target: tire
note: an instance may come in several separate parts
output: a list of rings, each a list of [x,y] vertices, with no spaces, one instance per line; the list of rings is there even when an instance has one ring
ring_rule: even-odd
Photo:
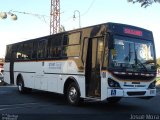
[[[18,87],[18,91],[21,93],[25,93],[24,82],[22,80],[18,80],[17,87]]]
[[[23,94],[28,93],[30,93],[32,89],[24,87],[24,83],[22,79],[18,80],[17,87],[18,85],[18,91]]]
[[[122,99],[119,97],[114,97],[112,98],[108,98],[107,101],[109,104],[116,104]]]
[[[79,90],[77,86],[73,81],[68,87],[67,89],[66,96],[68,103],[72,105],[79,105],[81,100],[80,98],[80,94]]]

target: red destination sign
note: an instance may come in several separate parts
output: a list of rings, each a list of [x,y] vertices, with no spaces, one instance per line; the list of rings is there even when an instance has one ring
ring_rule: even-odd
[[[124,33],[132,35],[141,36],[143,35],[142,31],[133,29],[125,28],[124,31]]]

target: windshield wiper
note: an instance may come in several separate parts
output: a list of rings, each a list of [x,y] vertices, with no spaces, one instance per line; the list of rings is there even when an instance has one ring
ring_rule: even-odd
[[[148,60],[144,63],[146,64],[155,63],[155,61],[153,60]]]
[[[148,70],[144,64],[138,59],[137,60],[141,66],[145,69],[146,72],[148,72]]]
[[[137,65],[141,65],[144,69],[147,73],[148,71],[148,70],[144,64],[137,58],[137,52],[135,50],[135,64]]]

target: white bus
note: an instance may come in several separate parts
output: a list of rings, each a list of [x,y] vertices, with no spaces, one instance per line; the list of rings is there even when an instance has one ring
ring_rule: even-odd
[[[65,95],[70,104],[77,104],[84,99],[89,99],[103,101],[107,100],[109,102],[114,103],[118,102],[121,98],[126,97],[151,98],[156,95],[155,81],[156,77],[156,62],[154,42],[152,32],[138,27],[123,24],[113,23],[106,23],[93,26],[47,36],[25,41],[13,44],[7,45],[4,68],[4,79],[6,83],[17,85],[19,92],[23,93],[31,91],[33,89],[48,91]]]

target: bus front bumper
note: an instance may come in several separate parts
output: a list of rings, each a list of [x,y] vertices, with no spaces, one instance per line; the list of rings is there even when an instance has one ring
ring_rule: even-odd
[[[144,89],[146,90],[142,89],[108,89],[108,98],[111,97],[149,97],[156,96],[156,89]]]

